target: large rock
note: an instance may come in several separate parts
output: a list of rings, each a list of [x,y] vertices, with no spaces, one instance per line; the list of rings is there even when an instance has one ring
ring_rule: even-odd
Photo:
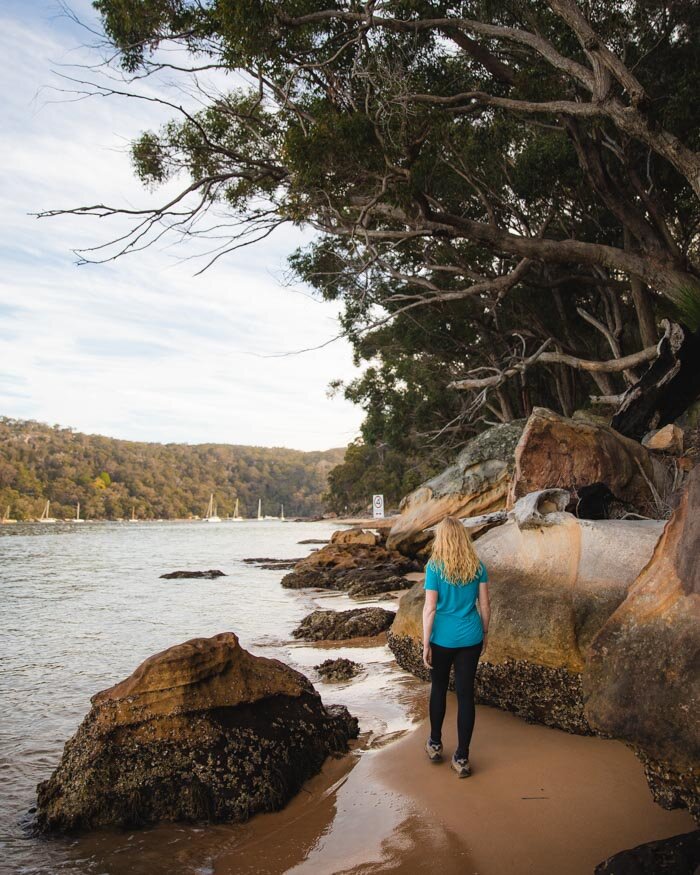
[[[649,452],[636,441],[621,435],[609,426],[595,424],[589,421],[567,419],[545,408],[534,408],[515,451],[515,470],[508,498],[509,508],[519,498],[531,492],[550,487],[560,487],[571,491],[575,499],[580,488],[600,483],[605,484],[617,498],[632,505],[645,515],[654,517],[654,499],[653,488],[659,481],[662,472],[656,468]]]
[[[675,836],[666,839],[649,842],[631,849],[622,851],[609,858],[595,868],[594,875],[696,875],[700,866],[700,831],[696,831]]]
[[[670,423],[662,428],[648,433],[642,440],[642,445],[648,449],[654,451],[668,453],[674,455],[680,455],[683,453],[684,437],[683,430],[674,423]]]
[[[403,499],[400,506],[400,514],[390,531],[386,546],[413,555],[419,554],[431,538],[421,534],[447,516],[468,517],[504,508],[514,464],[514,453],[525,422],[521,420],[494,427],[477,436],[460,452],[455,463],[440,474],[426,482]]]
[[[344,545],[351,544],[357,544],[367,546],[374,546],[380,543],[380,538],[378,534],[361,529],[349,529],[347,530],[338,530],[333,533],[331,539],[331,544],[340,544]]]
[[[631,588],[626,599],[607,621],[593,640],[584,677],[585,713],[592,726],[626,741],[641,758],[655,799],[665,807],[687,806],[696,817],[700,816],[700,469],[696,467],[690,474],[687,488],[678,507],[667,524],[650,561]]]
[[[378,607],[360,608],[343,611],[323,610],[317,610],[306,616],[293,632],[294,637],[309,640],[342,640],[360,637],[374,636],[388,629],[394,620],[395,613]]]
[[[630,586],[651,555],[663,528],[663,521],[599,521],[579,520],[570,514],[557,512],[545,516],[541,527],[520,528],[514,519],[487,533],[478,541],[478,551],[488,570],[492,613],[488,649],[477,671],[477,694],[479,701],[509,710],[529,720],[580,733],[592,732],[583,712],[582,677],[587,647],[608,618],[624,600]],[[388,641],[398,663],[419,676],[428,678],[422,662],[422,613],[424,594],[421,582],[403,596]]]
[[[49,780],[39,784],[37,822],[41,831],[68,831],[115,825],[129,828],[164,820],[244,821],[256,812],[279,810],[307,778],[319,771],[327,755],[346,752],[348,739],[357,735],[357,722],[340,706],[325,708],[307,677],[276,660],[256,657],[241,648],[234,633],[223,633],[210,638],[193,639],[150,657],[126,680],[92,697],[92,708],[73,737],[66,744],[60,764]]]

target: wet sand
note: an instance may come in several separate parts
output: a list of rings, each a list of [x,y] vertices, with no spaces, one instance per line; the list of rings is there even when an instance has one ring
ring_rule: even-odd
[[[691,830],[695,824],[686,812],[666,812],[652,801],[639,761],[621,742],[574,735],[526,723],[512,715],[487,707],[479,707],[471,754],[473,776],[460,781],[447,763],[432,765],[422,750],[428,730],[426,721],[379,749],[358,751],[340,760],[329,760],[321,771],[281,813],[259,816],[240,829],[239,840],[212,864],[216,875],[338,873],[361,875],[378,872],[500,875],[504,873],[548,875],[591,875],[596,864],[624,848]],[[447,755],[456,743],[454,696],[450,693],[443,739]],[[425,707],[426,686],[415,704]]]

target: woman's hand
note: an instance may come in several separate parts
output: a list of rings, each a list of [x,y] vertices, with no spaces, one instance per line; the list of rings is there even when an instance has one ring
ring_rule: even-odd
[[[486,652],[488,644],[488,633],[484,631],[483,637],[483,641],[482,648],[480,656],[483,657]]]
[[[432,649],[429,644],[425,644],[423,650],[423,661],[425,665],[428,669],[432,669]]]

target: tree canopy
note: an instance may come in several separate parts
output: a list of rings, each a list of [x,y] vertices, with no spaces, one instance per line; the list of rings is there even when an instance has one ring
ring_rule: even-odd
[[[133,145],[134,170],[150,187],[182,178],[180,193],[154,208],[133,211],[103,204],[68,211],[101,216],[126,212],[134,221],[133,234],[112,241],[85,258],[115,258],[171,233],[201,240],[206,264],[262,239],[286,222],[317,230],[315,243],[291,256],[292,271],[327,299],[343,301],[342,331],[370,367],[344,392],[365,407],[364,446],[373,452],[386,444],[416,470],[490,421],[508,421],[543,403],[568,415],[592,395],[612,400],[656,354],[659,317],[670,315],[700,327],[700,162],[697,119],[700,115],[700,8],[694,1],[606,0],[596,3],[567,0],[467,0],[458,4],[425,0],[234,0],[95,0],[126,82],[165,70],[194,77],[212,68],[238,72],[242,86],[226,94],[199,93],[201,108],[192,112],[170,101],[174,119],[159,130],[146,131]],[[189,62],[172,64],[162,49],[183,49]],[[117,89],[99,84],[101,95]]]

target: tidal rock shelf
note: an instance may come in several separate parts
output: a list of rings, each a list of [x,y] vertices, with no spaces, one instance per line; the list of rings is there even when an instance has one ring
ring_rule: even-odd
[[[488,650],[478,665],[476,690],[479,702],[508,710],[528,720],[581,734],[589,734],[593,731],[584,713],[582,677],[586,648],[605,622],[623,601],[635,577],[651,556],[664,524],[656,521],[598,521],[578,520],[569,513],[548,513],[543,526],[521,529],[514,519],[486,533],[478,542],[478,551],[488,570],[492,613]],[[416,584],[402,599],[387,640],[399,664],[420,677],[429,677],[422,661],[422,611],[425,597],[421,582]]]
[[[317,610],[306,616],[292,634],[296,638],[312,641],[333,640],[344,640],[365,637],[373,637],[389,629],[395,617],[395,612],[376,607],[370,608],[360,608],[343,611],[325,610]]]
[[[227,575],[223,572],[217,569],[210,569],[205,571],[199,570],[178,570],[160,575],[160,579],[216,579]]]
[[[343,591],[347,590],[359,597],[386,592],[387,581],[391,583],[391,589],[406,589],[411,585],[404,575],[422,569],[422,564],[393,550],[386,549],[383,535],[361,529],[335,531],[330,542],[296,563],[292,572],[283,577],[281,584],[287,588],[318,588]]]
[[[75,734],[66,744],[61,762],[51,777],[38,786],[37,825],[42,832],[66,832],[112,826],[132,828],[164,821],[244,822],[254,813],[279,810],[320,767],[329,755],[342,755],[358,732],[358,723],[343,706],[325,707],[307,677],[276,660],[256,657],[242,649],[235,634],[228,632],[209,638],[194,639],[150,657],[126,680],[92,698],[92,708]]]

